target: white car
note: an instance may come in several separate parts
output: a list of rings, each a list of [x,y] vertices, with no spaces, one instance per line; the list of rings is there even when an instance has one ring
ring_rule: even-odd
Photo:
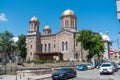
[[[113,74],[114,72],[114,68],[113,64],[108,62],[109,63],[102,63],[99,69],[100,75],[104,74],[105,73],[109,73]]]
[[[94,65],[91,63],[87,64],[86,64],[88,69],[94,69]]]

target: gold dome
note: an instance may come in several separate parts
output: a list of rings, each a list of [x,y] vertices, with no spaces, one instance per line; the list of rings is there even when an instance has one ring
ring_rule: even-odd
[[[64,16],[69,15],[74,15],[74,11],[73,11],[69,9],[68,9],[64,11],[62,15]]]
[[[43,28],[45,29],[49,29],[51,28],[47,25]]]
[[[35,17],[32,17],[30,21],[38,21],[37,17],[33,16]]]

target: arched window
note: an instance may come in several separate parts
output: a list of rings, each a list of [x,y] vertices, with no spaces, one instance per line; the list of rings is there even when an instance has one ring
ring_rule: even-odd
[[[32,56],[32,52],[30,52],[30,56]]]
[[[48,45],[48,52],[50,52],[51,48],[50,42]]]
[[[74,27],[74,20],[71,20],[71,27]]]
[[[33,28],[34,24],[32,22],[31,25],[30,24],[31,27],[31,31]]]
[[[32,49],[32,45],[30,45],[31,50]]]
[[[64,51],[64,42],[62,42],[62,51]]]
[[[65,20],[65,26],[69,26],[69,20]]]
[[[65,44],[66,48],[66,51],[68,51],[68,42],[66,40]]]
[[[44,52],[46,52],[47,45],[45,44],[44,48]]]
[[[41,52],[43,52],[43,45],[41,43]]]

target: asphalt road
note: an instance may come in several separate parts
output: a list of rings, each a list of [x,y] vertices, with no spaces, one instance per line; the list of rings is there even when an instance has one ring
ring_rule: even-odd
[[[78,77],[74,78],[68,80],[120,80],[120,70],[118,70],[118,72],[113,73],[115,74],[110,74],[100,75],[98,69],[91,69],[93,70],[81,71],[77,71],[77,76]],[[53,80],[51,79],[45,79],[48,80]]]
[[[119,71],[114,73],[115,74],[110,75],[112,74],[100,75],[98,69],[91,69],[93,70],[81,71],[77,71],[77,77],[70,79],[68,80],[120,80],[120,69]],[[0,75],[0,80],[24,80],[28,80],[28,76],[22,77],[22,79],[20,79],[20,77],[18,74],[17,79],[16,78],[16,76],[11,76],[13,75],[9,76],[11,75],[4,75],[1,77]],[[40,77],[51,77],[51,74],[47,74],[43,75],[29,76],[32,78],[37,78],[37,76],[40,80]],[[48,78],[46,79],[42,79],[45,80],[52,80],[52,78]],[[29,79],[32,80],[36,80],[34,79]]]
[[[115,74],[110,74],[100,75],[98,69],[92,69],[94,70],[81,71],[77,71],[77,77],[82,80],[104,80],[111,79],[116,80],[120,80],[120,70],[114,73]],[[77,79],[76,78],[76,80],[77,80]]]

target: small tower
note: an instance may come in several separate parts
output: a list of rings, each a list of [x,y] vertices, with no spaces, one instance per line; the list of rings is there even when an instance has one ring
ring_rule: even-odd
[[[51,34],[51,30],[49,26],[47,25],[46,25],[43,31],[44,31],[44,35],[50,35]]]
[[[29,23],[30,27],[30,28],[27,34],[26,42],[27,44],[26,43],[27,51],[27,55],[26,60],[35,60],[36,58],[34,54],[36,52],[40,52],[40,45],[41,43],[40,38],[39,25],[39,21],[35,16],[33,17],[32,17]]]
[[[64,11],[61,17],[61,29],[73,30],[76,31],[77,29],[76,25],[77,27],[77,20],[76,16],[72,10],[68,9]]]
[[[34,31],[39,32],[39,23],[38,19],[34,16],[35,17],[32,17],[29,23],[30,25],[30,31]]]

